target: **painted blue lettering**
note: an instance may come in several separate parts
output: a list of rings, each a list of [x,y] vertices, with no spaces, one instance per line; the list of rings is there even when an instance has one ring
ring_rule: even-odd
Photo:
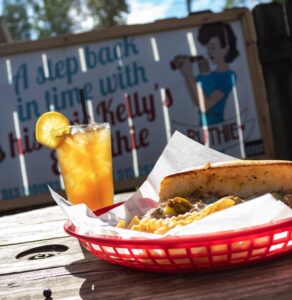
[[[117,73],[115,73],[99,80],[99,86],[102,97],[103,96],[114,93],[119,89],[124,90],[128,88],[128,87],[132,87],[138,85],[142,83],[148,82],[148,78],[145,70],[143,66],[138,64],[137,62],[133,62],[131,65],[127,65],[122,68],[120,67],[117,68]]]
[[[26,64],[22,64],[17,70],[16,74],[13,77],[14,92],[18,95],[20,94],[20,86],[22,83],[22,87],[25,91],[26,88],[27,90],[29,85],[28,82],[28,75],[27,66]]]
[[[124,37],[123,40],[123,53],[124,57],[129,57],[131,54],[135,55],[139,54],[138,48],[137,47],[133,41],[134,41],[134,37],[133,39],[132,37],[130,41],[128,37]]]
[[[66,68],[64,61],[60,60],[61,61],[57,61],[55,70],[56,72],[56,78],[62,79],[66,74],[66,70],[65,66]]]
[[[104,65],[110,62],[113,62],[115,58],[111,57],[110,48],[108,47],[104,47],[100,49],[99,54],[99,60],[101,65]]]
[[[131,56],[131,55],[135,55],[140,54],[133,38],[129,39],[128,37],[124,37],[122,41],[115,43],[112,47],[108,46],[102,47],[97,50],[98,51],[91,50],[89,46],[86,46],[84,49],[85,59],[86,65],[88,69],[92,69],[96,67],[98,63],[101,65],[105,65],[121,59],[125,57],[127,58]]]
[[[49,110],[51,104],[54,104],[54,106],[57,111],[61,111],[66,109],[69,107],[74,107],[75,105],[79,105],[80,100],[79,97],[79,87],[76,87],[59,91],[57,87],[53,86],[50,90],[46,90],[44,94],[46,109]],[[84,93],[86,101],[93,98],[92,92],[93,88],[91,83],[86,83],[82,88],[84,89]]]
[[[118,60],[123,58],[122,48],[122,44],[119,42],[115,44],[113,48],[114,50],[114,56],[115,60]]]
[[[76,58],[74,57],[68,57],[70,58],[66,58],[66,64],[67,78],[67,82],[68,84],[72,83],[72,79],[73,75],[75,75],[78,71],[78,63]]]
[[[44,68],[41,66],[39,66],[37,70],[37,73],[36,82],[39,86],[40,85],[44,84],[46,81],[45,73],[44,72]]]
[[[75,74],[79,71],[79,67],[78,62],[76,57],[72,56],[70,57],[66,57],[65,60],[59,60],[55,62],[49,59],[48,62],[48,68],[49,76],[47,79],[46,76],[43,66],[39,66],[37,72],[37,74],[36,83],[40,85],[44,84],[48,80],[52,82],[53,82],[58,79],[61,79],[66,78],[68,84],[71,84],[73,82],[73,78]]]
[[[89,47],[85,47],[84,49],[85,59],[86,65],[88,69],[90,69],[95,68],[95,67],[97,63],[97,61],[96,56],[94,51],[91,51]]]
[[[17,106],[17,110],[20,122],[24,122],[30,120],[34,117],[34,118],[38,118],[40,115],[38,107],[38,104],[36,100],[32,100],[25,103],[22,103],[22,99],[23,98],[19,97],[17,99],[18,104]]]

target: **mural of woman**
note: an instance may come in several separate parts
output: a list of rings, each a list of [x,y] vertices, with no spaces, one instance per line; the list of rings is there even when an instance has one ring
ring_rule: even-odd
[[[206,24],[199,28],[198,35],[198,40],[202,45],[206,47],[208,56],[211,62],[215,65],[215,69],[210,72],[208,60],[202,56],[191,57],[189,56],[176,56],[172,63],[172,69],[178,68],[183,76],[191,98],[194,104],[199,107],[200,115],[200,125],[203,126],[219,124],[224,122],[224,112],[227,100],[229,95],[236,83],[236,73],[230,69],[228,64],[232,62],[238,57],[239,53],[236,47],[237,39],[230,25],[226,23],[221,22],[219,23]],[[194,76],[192,63],[198,63],[200,75]]]

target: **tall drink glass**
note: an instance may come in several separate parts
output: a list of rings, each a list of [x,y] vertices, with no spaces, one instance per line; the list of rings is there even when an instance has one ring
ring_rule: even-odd
[[[69,126],[67,130],[63,130],[62,141],[57,149],[57,154],[65,186],[67,197],[73,204],[84,203],[92,210],[113,204],[113,186],[112,163],[111,142],[110,125],[107,123],[80,125]]]

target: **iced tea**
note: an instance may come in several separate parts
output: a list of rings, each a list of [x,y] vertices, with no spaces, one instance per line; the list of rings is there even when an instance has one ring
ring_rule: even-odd
[[[67,197],[73,204],[84,203],[92,210],[113,204],[113,186],[112,163],[110,126],[106,123],[101,124],[97,124],[70,126],[70,132],[63,135],[62,142],[57,148],[58,159],[65,186]]]

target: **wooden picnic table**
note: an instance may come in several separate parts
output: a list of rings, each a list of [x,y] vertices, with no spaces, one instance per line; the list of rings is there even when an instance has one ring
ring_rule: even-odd
[[[292,254],[287,255],[272,261],[246,267],[209,273],[170,274],[150,273],[138,271],[111,264],[97,258],[82,248],[77,239],[67,235],[63,229],[65,217],[58,206],[50,206],[16,214],[0,217],[0,300],[11,299],[44,299],[43,290],[48,287],[52,292],[52,299],[56,300],[63,299],[182,299],[292,299]],[[130,194],[120,194],[115,197],[119,200],[126,200]]]

